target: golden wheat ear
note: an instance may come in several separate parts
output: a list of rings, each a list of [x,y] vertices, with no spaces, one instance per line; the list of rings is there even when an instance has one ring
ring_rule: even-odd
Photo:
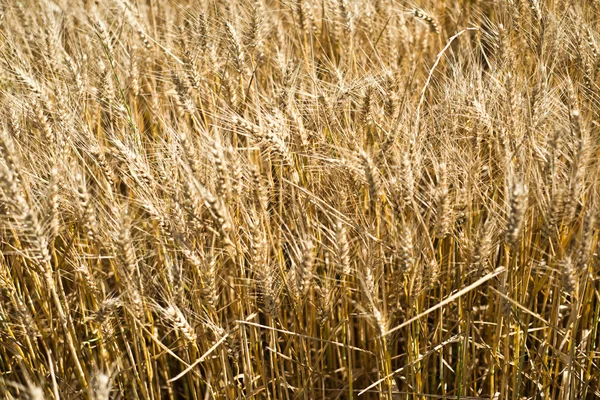
[[[432,33],[438,34],[439,32],[439,26],[434,18],[423,10],[418,8],[414,8],[411,12],[412,15],[416,18],[426,23]]]

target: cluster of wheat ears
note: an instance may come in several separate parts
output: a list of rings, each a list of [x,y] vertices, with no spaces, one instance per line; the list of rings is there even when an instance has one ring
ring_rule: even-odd
[[[579,399],[600,397],[600,261],[597,254],[600,182],[600,2],[559,0],[430,0],[417,3],[399,0],[11,0],[0,4],[0,397],[8,399],[386,399]]]

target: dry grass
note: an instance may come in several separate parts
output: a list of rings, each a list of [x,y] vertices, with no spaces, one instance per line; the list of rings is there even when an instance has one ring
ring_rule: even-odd
[[[600,397],[600,266],[598,258],[600,107],[600,1],[473,0],[408,2],[395,0],[149,0],[16,0],[0,4],[0,382],[0,398],[63,399],[355,399],[366,398],[407,399],[579,399]]]

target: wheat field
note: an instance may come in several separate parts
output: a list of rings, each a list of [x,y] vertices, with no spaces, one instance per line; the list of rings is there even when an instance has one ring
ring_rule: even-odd
[[[600,0],[4,0],[0,4],[0,393],[2,399],[272,399],[590,399],[600,397],[600,261],[597,254],[600,204]]]

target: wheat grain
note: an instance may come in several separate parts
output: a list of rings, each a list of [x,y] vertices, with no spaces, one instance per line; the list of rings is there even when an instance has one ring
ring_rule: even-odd
[[[0,398],[164,399],[252,398],[279,399],[396,398],[415,393],[422,397],[591,398],[600,390],[595,358],[598,305],[598,100],[597,3],[543,0],[420,1],[418,5],[382,0],[240,0],[67,2],[22,0],[0,4],[0,104],[4,109],[0,135]]]

